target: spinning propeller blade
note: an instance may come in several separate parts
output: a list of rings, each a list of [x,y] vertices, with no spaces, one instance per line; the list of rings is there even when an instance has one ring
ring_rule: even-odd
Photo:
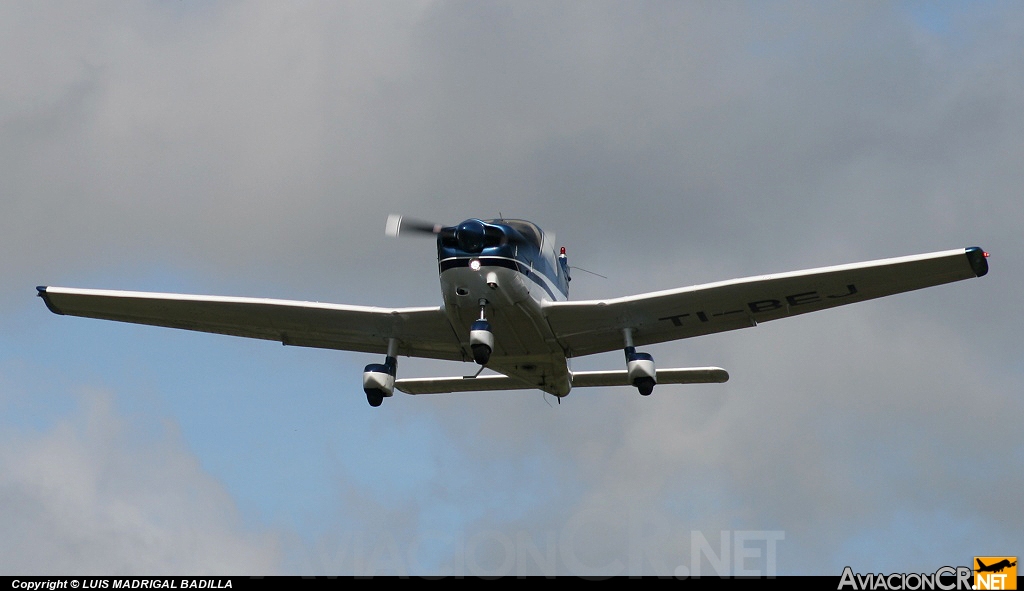
[[[420,220],[412,219],[396,214],[389,215],[386,224],[385,235],[394,237],[405,234],[426,234],[433,235],[440,234],[446,227],[442,224],[437,224]]]

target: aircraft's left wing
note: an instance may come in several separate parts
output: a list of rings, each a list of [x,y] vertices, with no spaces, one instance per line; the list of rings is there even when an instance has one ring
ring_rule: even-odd
[[[984,275],[988,272],[987,254],[976,247],[771,275],[759,276],[606,300],[544,302],[543,311],[556,338],[571,357],[624,348],[623,329],[631,328],[635,345],[643,345],[754,326],[758,323]]]
[[[441,307],[397,308],[393,309],[286,300],[48,287],[37,287],[38,294],[53,313],[176,328],[277,341],[290,345],[379,353],[385,354],[389,337],[399,339],[398,354],[461,361],[465,359],[459,340]]]

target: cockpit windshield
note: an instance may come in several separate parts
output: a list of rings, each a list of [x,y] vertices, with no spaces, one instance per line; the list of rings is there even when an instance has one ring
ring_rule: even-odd
[[[491,223],[502,224],[512,227],[517,231],[529,242],[539,249],[541,248],[542,236],[542,232],[539,227],[529,221],[512,219],[497,219],[488,221]]]

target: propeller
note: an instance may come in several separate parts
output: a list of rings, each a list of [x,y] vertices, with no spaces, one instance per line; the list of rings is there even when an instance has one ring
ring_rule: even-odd
[[[481,253],[485,248],[503,243],[504,235],[500,229],[490,226],[478,219],[468,219],[455,226],[448,226],[420,220],[412,219],[396,214],[392,214],[388,217],[385,229],[385,234],[392,237],[412,235],[438,235],[445,241],[455,241],[451,246],[457,245],[459,249],[468,253]]]
[[[385,229],[385,235],[395,237],[402,235],[417,234],[423,234],[436,235],[446,231],[454,233],[455,228],[447,227],[443,225],[425,221],[408,218],[397,214],[392,214],[388,216]]]

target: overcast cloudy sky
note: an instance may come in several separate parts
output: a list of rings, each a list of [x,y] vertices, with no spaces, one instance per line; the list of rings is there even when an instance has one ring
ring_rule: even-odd
[[[711,574],[725,542],[725,566],[789,573],[930,571],[983,555],[1024,554],[1023,354],[1019,306],[1024,285],[1024,6],[1019,3],[463,2],[8,2],[0,4],[0,534],[0,573],[569,574]],[[576,273],[571,298],[609,297],[757,274],[978,245],[993,253],[989,276],[735,332],[647,348],[662,366],[719,365],[732,373],[727,385],[661,387],[647,400],[622,387],[575,391],[560,404],[536,391],[393,398],[372,410],[360,388],[362,367],[377,357],[52,315],[34,295],[36,284],[275,297],[386,306],[440,303],[432,243],[384,238],[385,217],[394,212],[451,223],[470,217],[522,216],[557,234],[575,264],[609,277]],[[460,364],[402,359],[402,375],[460,375]],[[621,353],[576,360],[576,369],[620,368]]]

